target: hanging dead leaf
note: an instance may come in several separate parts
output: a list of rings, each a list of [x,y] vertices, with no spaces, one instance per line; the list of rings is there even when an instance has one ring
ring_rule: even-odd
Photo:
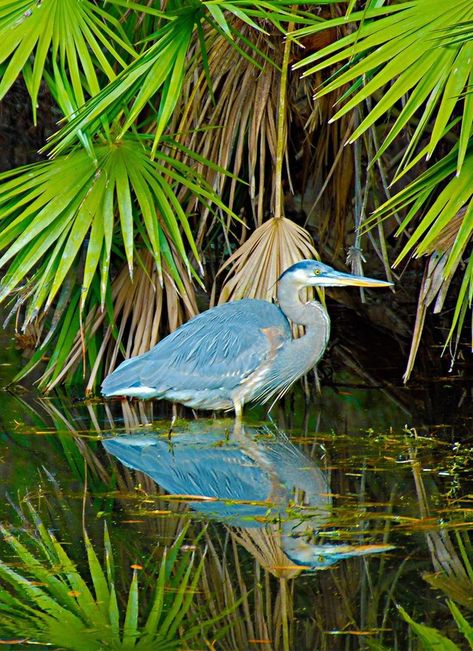
[[[461,261],[466,245],[457,257],[456,263],[446,272],[446,268],[450,253],[462,224],[467,207],[462,207],[454,218],[448,222],[428,249],[430,257],[425,266],[421,286],[419,292],[416,316],[407,366],[403,378],[404,382],[408,382],[413,369],[424,327],[427,310],[435,299],[433,314],[441,313],[446,296],[454,275]]]
[[[218,302],[222,303],[231,300],[237,300],[244,297],[259,298],[270,301],[277,297],[277,281],[282,272],[295,263],[303,259],[318,257],[311,238],[307,231],[287,218],[272,218],[264,223],[253,232],[249,239],[240,246],[219,270],[219,274],[230,267],[224,282]]]

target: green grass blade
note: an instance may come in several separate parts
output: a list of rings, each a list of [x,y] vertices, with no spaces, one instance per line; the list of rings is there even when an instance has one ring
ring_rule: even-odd
[[[145,634],[142,639],[144,643],[156,636],[163,611],[166,581],[167,554],[167,550],[164,550],[162,559],[155,588],[155,593],[153,603],[144,627]]]
[[[128,648],[133,648],[135,645],[139,635],[138,630],[138,574],[136,569],[134,569],[132,580],[130,587],[125,617],[123,633],[123,647]]]
[[[104,616],[104,619],[108,619],[110,594],[106,578],[101,565],[98,559],[93,546],[86,531],[84,531],[84,541],[86,550],[90,573],[94,587],[95,595],[95,599],[98,607],[102,612]]]
[[[423,647],[425,651],[438,651],[438,649],[442,649],[442,651],[460,651],[459,647],[450,640],[441,634],[437,629],[421,624],[415,622],[402,607],[398,606],[398,609],[404,619],[409,625],[418,638],[421,640]]]
[[[463,634],[469,645],[471,650],[473,650],[473,628],[469,622],[465,618],[460,611],[456,604],[452,601],[448,599],[447,603],[456,623],[459,630]]]

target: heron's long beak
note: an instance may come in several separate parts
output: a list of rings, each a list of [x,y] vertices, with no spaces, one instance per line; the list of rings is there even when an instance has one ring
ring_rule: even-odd
[[[345,559],[357,556],[369,555],[370,554],[387,552],[395,548],[391,545],[381,544],[371,544],[354,546],[352,545],[321,545],[314,550],[316,554],[319,553],[324,556],[333,558],[337,560]]]
[[[358,546],[338,544],[339,545],[312,545],[299,541],[297,545],[292,544],[290,550],[285,550],[289,558],[296,564],[312,570],[323,569],[341,560],[361,556],[379,553],[385,553],[395,548],[391,545],[380,544],[358,545]]]
[[[370,278],[362,276],[345,273],[334,270],[332,272],[316,277],[315,275],[313,284],[319,286],[350,286],[373,287],[388,287],[393,286],[392,282]]]

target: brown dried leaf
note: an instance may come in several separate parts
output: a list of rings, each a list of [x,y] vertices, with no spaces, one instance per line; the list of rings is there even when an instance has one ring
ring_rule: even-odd
[[[407,366],[403,378],[404,382],[408,381],[412,372],[421,339],[428,307],[435,300],[433,312],[438,313],[442,310],[446,295],[454,275],[462,258],[462,253],[458,256],[457,261],[448,274],[445,274],[445,268],[447,264],[450,251],[454,244],[466,211],[466,206],[459,210],[455,216],[441,231],[428,251],[430,257],[425,267],[417,303],[416,317]]]
[[[276,298],[277,292],[277,280],[284,270],[293,264],[303,259],[318,257],[310,236],[303,228],[286,218],[272,218],[261,225],[254,231],[247,241],[240,246],[219,270],[219,274],[230,267],[220,294],[219,303],[240,299],[244,297],[259,298],[270,301]]]
[[[95,363],[91,370],[86,389],[87,394],[93,390],[98,370],[102,362],[105,361],[105,374],[109,373],[116,367],[122,345],[125,351],[125,358],[138,355],[150,349],[158,342],[161,335],[175,329],[182,323],[198,313],[195,297],[194,287],[181,260],[176,255],[175,260],[181,275],[184,291],[178,289],[163,262],[163,287],[159,281],[159,276],[153,257],[146,251],[141,257],[141,264],[137,265],[132,280],[126,265],[112,283],[112,300],[114,308],[114,320],[118,330],[118,336],[116,340],[112,338],[112,329],[110,324],[105,330]],[[78,335],[70,355],[58,377],[45,387],[48,392],[64,380],[67,374],[80,362],[82,353],[80,336]],[[88,336],[94,335],[104,325],[106,313],[97,308],[86,317],[84,327]],[[168,326],[163,329],[163,305],[166,299]]]

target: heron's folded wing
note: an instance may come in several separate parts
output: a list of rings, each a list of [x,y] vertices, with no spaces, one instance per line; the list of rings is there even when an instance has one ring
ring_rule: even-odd
[[[222,305],[202,313],[178,329],[145,354],[124,362],[103,384],[104,392],[110,392],[111,383],[122,386],[144,386],[163,392],[184,387],[189,390],[211,388],[232,389],[261,365],[291,336],[288,321],[278,307],[265,301],[246,299]]]

